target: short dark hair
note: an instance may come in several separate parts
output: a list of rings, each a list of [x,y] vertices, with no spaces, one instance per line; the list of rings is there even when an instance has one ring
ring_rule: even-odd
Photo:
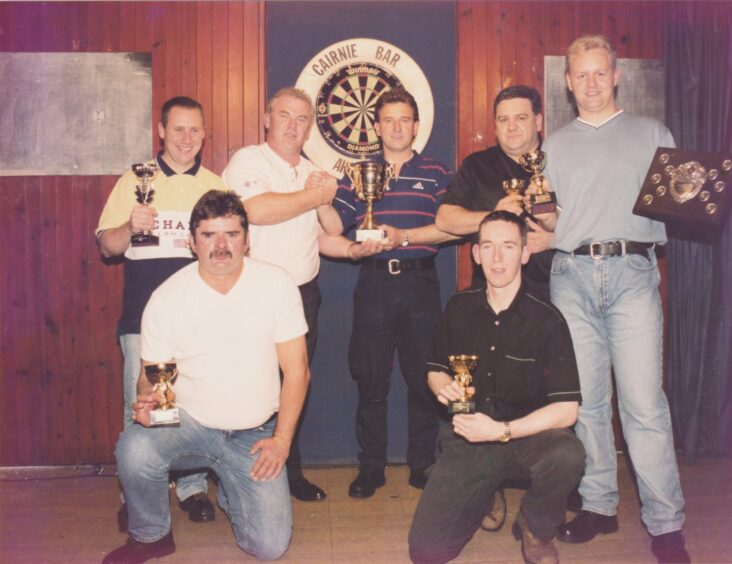
[[[496,116],[497,107],[501,101],[519,98],[527,99],[531,102],[532,110],[535,115],[539,115],[542,111],[542,101],[540,93],[535,88],[524,85],[513,85],[501,90],[494,101],[493,107],[494,117]]]
[[[489,223],[499,221],[503,221],[515,224],[519,229],[522,245],[526,245],[527,241],[528,227],[526,222],[523,217],[519,216],[512,212],[504,210],[496,210],[487,214],[481,221],[478,227],[478,235],[476,240],[479,245],[480,241],[480,234],[483,226]]]
[[[177,96],[166,101],[161,108],[161,122],[164,128],[167,126],[170,111],[175,107],[180,107],[188,109],[197,109],[201,114],[202,118],[204,118],[203,108],[199,102],[191,98],[184,96]]]
[[[241,225],[245,233],[248,231],[248,221],[246,213],[240,197],[236,192],[232,191],[218,190],[212,189],[205,193],[198,201],[195,205],[192,211],[190,221],[190,231],[195,239],[195,232],[201,221],[211,219],[233,216],[240,218]]]
[[[414,121],[418,123],[419,117],[418,106],[413,96],[402,86],[396,86],[398,87],[386,91],[379,96],[374,109],[375,115],[375,121],[379,123],[380,117],[380,112],[384,105],[394,103],[406,103],[412,108]]]

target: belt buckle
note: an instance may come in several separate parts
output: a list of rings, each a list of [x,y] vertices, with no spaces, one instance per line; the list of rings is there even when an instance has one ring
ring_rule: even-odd
[[[401,273],[400,263],[399,259],[390,259],[388,262],[388,272],[392,275],[397,275]]]
[[[621,251],[621,256],[625,256],[627,254],[626,241],[627,240],[620,240],[619,243],[620,243]]]
[[[599,260],[603,257],[602,252],[602,242],[594,242],[589,244],[590,254],[591,258],[595,260]],[[596,254],[595,249],[597,245],[598,249]]]

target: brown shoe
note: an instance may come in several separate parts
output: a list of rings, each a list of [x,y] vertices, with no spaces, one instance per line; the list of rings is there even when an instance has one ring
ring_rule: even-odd
[[[480,525],[481,529],[491,532],[495,532],[501,529],[506,519],[507,509],[507,505],[503,489],[498,489],[494,494],[488,510]]]
[[[529,529],[524,518],[523,514],[519,512],[512,530],[515,540],[521,540],[522,546],[522,554],[526,562],[530,564],[559,564],[559,559],[558,552],[554,546],[552,540],[542,540],[537,538]]]

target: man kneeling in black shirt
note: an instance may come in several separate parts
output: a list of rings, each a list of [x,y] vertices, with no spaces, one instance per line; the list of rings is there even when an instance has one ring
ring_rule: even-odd
[[[584,449],[569,427],[575,423],[581,398],[575,357],[568,326],[556,307],[525,290],[521,278],[521,267],[528,259],[526,222],[509,211],[494,211],[480,223],[478,243],[472,247],[474,258],[482,268],[487,285],[458,293],[449,302],[444,313],[441,333],[436,340],[433,355],[427,366],[429,387],[443,405],[461,398],[461,391],[450,375],[448,356],[466,354],[479,356],[477,368],[473,371],[476,413],[454,415],[452,430],[447,426],[441,436],[442,452],[432,470],[416,511],[409,536],[410,556],[414,562],[445,562],[457,556],[480,525],[485,508],[495,491],[505,479],[530,479],[532,485],[524,497],[514,528],[514,536],[521,539],[523,555],[528,562],[559,562],[552,538],[565,517],[567,496],[580,479],[584,466]]]

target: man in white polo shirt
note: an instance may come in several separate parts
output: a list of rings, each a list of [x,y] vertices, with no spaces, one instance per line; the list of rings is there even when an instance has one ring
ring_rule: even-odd
[[[290,275],[277,266],[248,257],[247,217],[236,193],[211,190],[200,199],[192,211],[190,246],[199,259],[170,277],[152,295],[142,316],[142,365],[172,362],[177,363],[176,402],[180,410],[180,425],[149,427],[150,413],[163,397],[154,391],[143,370],[139,379],[137,402],[133,404],[135,424],[123,432],[116,449],[118,471],[129,508],[129,538],[126,544],[109,554],[103,562],[140,562],[174,553],[168,498],[168,471],[210,467],[219,478],[218,504],[229,515],[239,547],[259,559],[278,559],[288,548],[292,527],[291,505],[284,466],[310,380],[304,336],[307,330],[300,295]]]
[[[308,325],[307,342],[308,358],[312,361],[317,339],[317,318],[321,300],[317,279],[320,264],[318,238],[321,233],[316,210],[320,205],[330,205],[337,188],[336,179],[319,169],[301,154],[303,146],[308,137],[313,121],[313,105],[309,96],[302,90],[295,88],[286,88],[277,92],[270,100],[263,120],[267,133],[267,141],[263,144],[242,148],[234,154],[222,175],[227,186],[241,196],[250,221],[251,257],[278,265],[290,273],[299,287]],[[297,432],[293,440],[287,467],[291,495],[302,501],[323,500],[327,496],[322,489],[306,480],[302,472]],[[342,241],[344,248],[349,249],[347,243]]]

